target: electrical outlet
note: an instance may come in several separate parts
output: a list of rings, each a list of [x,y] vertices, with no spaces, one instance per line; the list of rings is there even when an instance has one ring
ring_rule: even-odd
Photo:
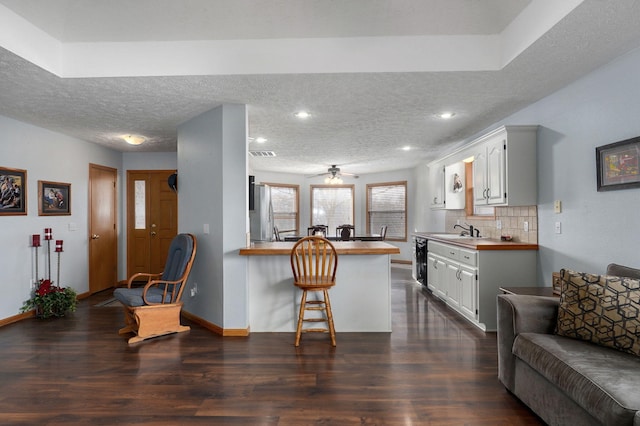
[[[194,297],[198,292],[197,283],[194,283],[192,288],[191,289],[191,297]]]
[[[457,219],[456,222],[457,225],[460,225],[460,219]]]
[[[555,222],[555,233],[557,234],[561,234],[561,222]]]
[[[530,222],[526,221],[524,223],[524,232],[529,232],[529,223]]]
[[[496,227],[498,230],[502,229],[502,224],[501,220],[496,220]]]

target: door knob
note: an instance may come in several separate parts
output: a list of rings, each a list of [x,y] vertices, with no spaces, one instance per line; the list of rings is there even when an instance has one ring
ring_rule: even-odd
[[[101,237],[97,234],[93,234],[91,238],[95,240],[99,239]]]
[[[151,234],[151,236],[155,236],[157,233],[154,231],[152,231]]]

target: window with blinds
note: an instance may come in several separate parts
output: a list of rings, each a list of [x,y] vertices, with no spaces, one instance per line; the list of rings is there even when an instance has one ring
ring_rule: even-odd
[[[327,225],[330,234],[332,236],[338,226],[346,224],[354,225],[354,185],[311,185],[311,225]]]
[[[386,239],[407,241],[407,202],[406,198],[407,186],[406,181],[399,182],[372,184],[367,184],[367,233],[375,234],[380,233],[381,227],[387,225],[387,230]]]
[[[267,183],[271,189],[271,198],[274,220],[274,224],[278,229],[281,236],[286,235],[299,235],[299,186],[273,183]]]

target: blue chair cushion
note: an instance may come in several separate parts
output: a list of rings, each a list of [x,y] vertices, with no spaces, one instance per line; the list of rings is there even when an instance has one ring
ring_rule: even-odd
[[[137,288],[119,288],[115,290],[113,294],[116,299],[125,305],[133,307],[141,306],[145,305],[142,295],[144,289],[142,286]],[[147,300],[153,303],[158,303],[162,302],[163,289],[158,287],[151,287],[147,293]],[[167,294],[165,298],[165,303],[171,303],[171,295]]]

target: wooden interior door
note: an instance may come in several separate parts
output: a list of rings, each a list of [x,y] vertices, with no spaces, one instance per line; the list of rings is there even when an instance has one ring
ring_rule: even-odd
[[[177,234],[177,194],[167,185],[168,177],[176,171],[175,170],[127,171],[127,264],[128,276],[141,272],[148,272],[157,273],[163,271],[169,246],[172,240]]]
[[[113,287],[117,281],[117,202],[116,193],[117,169],[91,164],[89,168],[89,289],[92,294]]]

